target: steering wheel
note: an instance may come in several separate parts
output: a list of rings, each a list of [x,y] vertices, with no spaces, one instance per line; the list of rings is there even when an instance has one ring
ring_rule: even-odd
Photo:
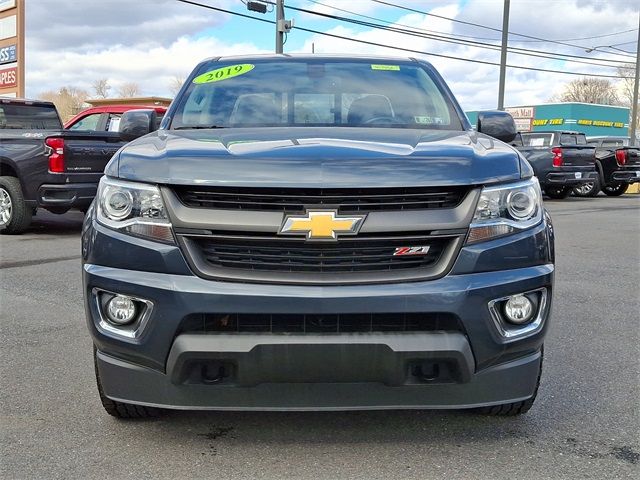
[[[379,116],[381,117],[376,117],[369,119],[363,123],[366,124],[374,124],[372,123],[390,124],[397,123],[397,121],[394,117],[388,116]]]

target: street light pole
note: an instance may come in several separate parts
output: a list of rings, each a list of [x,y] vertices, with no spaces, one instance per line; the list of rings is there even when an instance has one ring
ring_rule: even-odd
[[[285,25],[284,0],[276,0],[276,31],[275,54],[282,54],[283,52],[284,39]]]
[[[639,84],[640,76],[640,13],[639,15],[639,23],[638,40],[636,50],[635,75],[634,83],[633,98],[631,108],[631,116],[632,114],[630,133],[630,144],[634,146],[637,145],[636,134],[637,129],[638,107]]]
[[[504,110],[504,96],[505,88],[506,68],[508,33],[510,0],[504,0],[502,34],[501,56],[500,65],[499,91],[498,96],[498,110]]]

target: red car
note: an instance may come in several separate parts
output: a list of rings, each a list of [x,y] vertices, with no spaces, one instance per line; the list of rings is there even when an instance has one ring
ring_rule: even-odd
[[[91,107],[81,112],[64,124],[64,129],[88,131],[118,131],[119,124],[121,115],[127,111],[135,109],[155,109],[160,122],[168,107],[153,105],[106,105],[108,106]]]

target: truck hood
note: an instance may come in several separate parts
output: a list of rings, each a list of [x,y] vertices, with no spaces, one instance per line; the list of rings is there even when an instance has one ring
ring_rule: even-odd
[[[385,128],[314,128],[298,127],[294,128],[254,128],[180,131],[160,130],[129,143],[112,160],[105,171],[107,175],[137,181],[166,184],[296,187],[367,187],[477,185],[516,180],[522,176],[518,154],[512,147],[484,135],[468,131],[444,131]]]

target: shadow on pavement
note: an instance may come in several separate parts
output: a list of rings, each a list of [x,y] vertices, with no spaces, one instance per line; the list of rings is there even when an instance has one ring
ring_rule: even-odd
[[[72,235],[80,234],[84,217],[83,213],[79,211],[70,211],[64,214],[56,215],[44,210],[38,210],[37,215],[34,216],[31,224],[24,234],[53,234],[57,236]]]

